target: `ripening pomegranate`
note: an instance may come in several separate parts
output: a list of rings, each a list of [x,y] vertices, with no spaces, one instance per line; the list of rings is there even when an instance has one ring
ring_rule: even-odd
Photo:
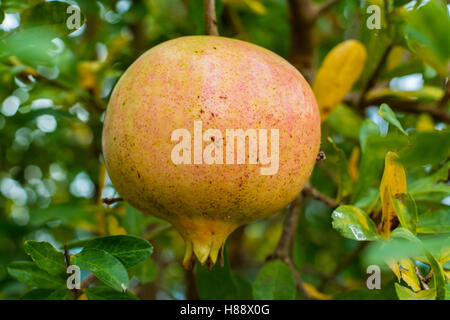
[[[123,198],[140,211],[157,216],[170,222],[186,240],[185,268],[191,267],[197,257],[202,264],[214,265],[222,253],[225,240],[232,231],[241,225],[270,216],[289,204],[299,193],[311,174],[320,145],[320,122],[319,111],[310,86],[293,66],[277,55],[263,48],[243,41],[213,36],[189,36],[168,41],[149,50],[131,65],[118,82],[112,94],[105,117],[103,133],[103,152],[107,170],[116,189]]]

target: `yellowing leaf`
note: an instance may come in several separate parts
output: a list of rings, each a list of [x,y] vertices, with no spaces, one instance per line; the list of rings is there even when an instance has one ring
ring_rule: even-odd
[[[406,258],[399,261],[392,260],[386,261],[389,267],[394,273],[397,277],[399,283],[402,278],[412,289],[412,290],[416,292],[421,290],[421,286],[414,269],[414,263],[410,259]]]
[[[310,284],[306,283],[304,283],[304,288],[309,294],[312,298],[319,300],[331,300],[332,298],[332,296],[319,292],[315,287]]]
[[[393,69],[399,65],[402,59],[405,50],[403,47],[399,46],[394,46],[391,50],[387,58],[386,65],[386,71],[389,71]]]
[[[366,56],[366,49],[358,40],[348,40],[339,44],[328,53],[318,71],[313,84],[313,90],[319,106],[321,114],[321,119],[324,121],[329,114],[344,98],[347,93],[352,89],[353,85],[359,77],[364,67]]]
[[[117,219],[113,216],[108,216],[107,220],[108,224],[108,234],[113,235],[125,235],[127,234],[125,229],[119,225],[119,223]]]
[[[244,0],[248,7],[254,12],[261,15],[265,14],[267,11],[265,7],[261,2],[262,1],[254,0]]]
[[[83,294],[80,295],[77,300],[88,300],[88,299],[87,295],[83,293]]]
[[[438,260],[439,264],[442,265],[446,263],[448,261],[450,261],[450,247],[445,247],[441,249],[440,254]]]
[[[385,236],[389,238],[393,221],[396,217],[396,212],[390,196],[391,193],[393,197],[398,194],[406,193],[406,176],[404,168],[398,161],[398,155],[393,152],[388,152],[385,159],[385,167],[379,190],[382,206],[382,224],[381,233]]]
[[[83,88],[88,89],[95,89],[97,80],[96,74],[98,70],[99,70],[101,65],[99,62],[93,61],[83,61],[78,64],[77,68],[80,76],[80,84]]]
[[[434,131],[434,124],[433,120],[429,114],[424,113],[419,115],[417,122],[417,131]]]

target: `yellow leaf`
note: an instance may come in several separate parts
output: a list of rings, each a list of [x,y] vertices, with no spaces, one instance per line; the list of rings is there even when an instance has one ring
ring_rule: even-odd
[[[113,216],[108,216],[107,220],[108,224],[108,233],[111,235],[125,235],[127,234],[125,229],[124,228],[120,226],[118,220]]]
[[[366,49],[358,40],[348,40],[339,44],[328,53],[318,71],[313,84],[313,90],[317,100],[320,109],[322,122],[329,114],[344,98],[347,93],[352,89],[353,85],[357,80],[363,70],[366,58]]]
[[[80,76],[80,84],[83,88],[88,89],[95,89],[96,85],[96,74],[98,70],[99,70],[101,65],[99,62],[95,61],[82,61],[77,65],[78,72]]]
[[[396,276],[399,283],[401,278],[410,286],[412,290],[416,292],[421,290],[420,282],[415,272],[415,265],[410,259],[406,258],[399,261],[394,260],[390,260],[386,261],[389,267],[394,273]]]
[[[429,114],[424,113],[419,115],[417,122],[417,131],[434,131],[434,124],[433,120]]]
[[[349,165],[348,163],[349,169],[349,173],[352,180],[353,181],[355,182],[357,179],[359,174],[358,163],[360,154],[360,150],[358,147],[354,147],[350,156],[349,161]]]
[[[77,300],[88,300],[88,299],[87,295],[83,293],[83,294],[80,295]]]
[[[394,260],[387,260],[386,262],[389,267],[394,273],[396,276],[398,281],[400,281],[401,278],[400,267],[398,263],[398,261]]]
[[[398,194],[406,193],[406,176],[404,168],[398,161],[398,155],[393,152],[388,152],[385,159],[385,167],[379,190],[382,206],[382,218],[381,222],[382,224],[381,233],[386,237],[390,236],[391,229],[393,220],[396,218],[396,214],[390,195],[391,193],[394,198]]]
[[[320,292],[313,286],[312,285],[307,283],[303,283],[305,289],[309,294],[312,298],[320,300],[331,300],[332,298],[331,296]]]
[[[438,260],[439,264],[443,265],[444,264],[448,261],[450,261],[450,247],[445,247],[441,249],[440,254]]]
[[[260,1],[256,0],[244,0],[248,7],[254,12],[261,15],[265,14],[267,11],[265,7]]]
[[[402,59],[405,50],[403,47],[399,46],[394,46],[390,52],[387,58],[386,65],[386,71],[390,71],[399,65]]]

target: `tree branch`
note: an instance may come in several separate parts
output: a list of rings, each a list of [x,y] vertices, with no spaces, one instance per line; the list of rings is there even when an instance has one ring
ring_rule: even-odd
[[[117,198],[103,198],[102,201],[104,204],[109,205],[113,204],[117,202],[123,201],[123,198],[119,197]]]
[[[291,256],[291,252],[292,244],[295,234],[297,228],[298,220],[301,209],[303,202],[303,195],[302,193],[292,202],[283,224],[283,231],[279,241],[276,248],[271,256],[266,260],[274,260],[278,259],[284,262],[289,268],[293,274],[297,289],[298,289],[305,298],[309,300],[311,298],[308,292],[305,288],[301,279],[300,274],[293,262]]]
[[[316,9],[312,1],[313,0],[290,0],[288,1],[290,12],[291,42],[291,46],[289,56],[289,61],[300,71],[307,81],[311,83],[313,77],[314,67],[314,55],[315,51],[314,40],[314,26],[316,19]]]
[[[205,31],[207,35],[209,35],[218,36],[219,34],[217,26],[217,22],[215,6],[215,0],[204,0],[204,11],[205,27]]]
[[[392,109],[400,111],[415,113],[428,113],[437,121],[443,122],[449,124],[450,122],[450,113],[444,108],[435,105],[423,104],[417,101],[413,100],[403,100],[395,98],[387,97],[378,98],[369,100],[364,100],[361,106],[363,108],[373,105],[379,105],[382,103],[387,103]]]
[[[368,80],[360,96],[359,101],[357,105],[360,109],[362,107],[365,101],[367,92],[372,88],[373,88],[380,73],[386,61],[389,54],[393,47],[393,44],[390,44],[386,49],[376,67],[374,71]]]
[[[304,187],[303,192],[306,195],[313,197],[313,198],[326,204],[332,208],[336,208],[341,204],[337,202],[332,198],[322,193],[309,185],[308,185]]]

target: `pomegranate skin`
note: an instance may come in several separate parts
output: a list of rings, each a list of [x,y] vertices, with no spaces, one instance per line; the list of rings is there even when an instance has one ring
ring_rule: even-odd
[[[166,220],[173,224],[186,241],[185,267],[191,267],[197,257],[202,264],[214,265],[228,235],[239,226],[270,216],[285,207],[299,194],[311,174],[320,145],[320,115],[315,98],[310,87],[301,74],[285,60],[269,50],[243,41],[213,36],[189,36],[167,41],[149,50],[137,59],[126,71],[115,86],[105,116],[102,141],[105,164],[113,184],[120,195],[138,210]],[[194,141],[194,121],[202,121],[203,130],[219,128],[224,138],[224,160],[226,146],[225,133],[227,129],[266,129],[268,133],[268,145],[270,150],[270,129],[279,129],[279,169],[274,175],[262,175],[260,169],[269,165],[248,163],[248,140],[246,146],[246,164],[174,164],[170,155],[177,142],[170,139],[173,131],[180,128],[188,129]],[[203,141],[203,149],[209,144]]]

